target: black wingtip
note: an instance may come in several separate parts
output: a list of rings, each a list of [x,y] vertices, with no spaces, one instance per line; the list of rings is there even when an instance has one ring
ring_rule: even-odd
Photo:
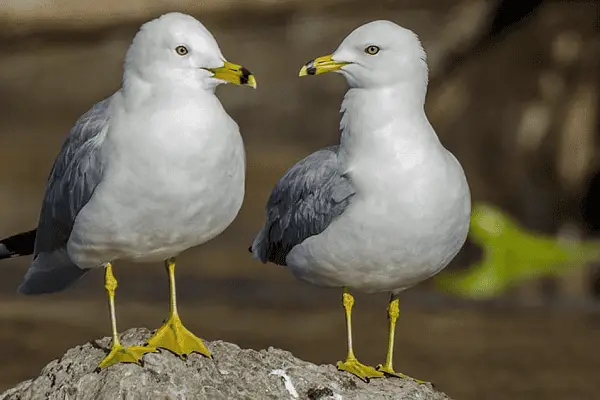
[[[21,233],[4,239],[0,241],[0,259],[4,259],[11,258],[33,254],[37,229]]]
[[[7,249],[5,245],[0,244],[0,260],[6,259],[13,258],[20,256],[19,254],[16,254]]]
[[[253,253],[252,246],[252,245],[248,247],[248,251],[251,253]]]

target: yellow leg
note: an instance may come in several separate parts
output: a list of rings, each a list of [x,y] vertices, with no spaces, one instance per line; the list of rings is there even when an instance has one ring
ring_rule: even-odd
[[[102,360],[98,367],[100,369],[105,368],[117,363],[134,363],[141,365],[140,361],[145,353],[157,351],[149,347],[135,346],[124,348],[121,344],[119,340],[117,331],[114,298],[116,289],[118,285],[112,271],[112,265],[108,262],[105,268],[105,286],[109,301],[109,309],[113,339],[110,353]]]
[[[395,336],[396,324],[399,317],[399,299],[392,295],[388,306],[389,328],[389,334],[388,347],[385,365],[378,365],[377,370],[386,374],[386,376],[390,376],[408,379],[413,379],[421,384],[426,383],[425,381],[418,380],[401,373],[395,372],[393,368],[393,355]]]
[[[184,358],[192,352],[196,352],[212,359],[211,354],[200,338],[197,337],[184,327],[178,314],[176,299],[175,276],[175,258],[170,258],[165,261],[165,265],[169,276],[170,292],[170,306],[169,317],[148,341],[148,346],[156,348],[164,348]]]
[[[345,362],[338,361],[337,366],[338,370],[350,372],[364,381],[369,382],[370,378],[384,377],[383,373],[370,366],[360,363],[354,355],[352,337],[352,322],[351,318],[352,308],[354,304],[354,297],[348,292],[347,288],[344,288],[343,299],[343,304],[345,311],[347,326],[348,354]]]

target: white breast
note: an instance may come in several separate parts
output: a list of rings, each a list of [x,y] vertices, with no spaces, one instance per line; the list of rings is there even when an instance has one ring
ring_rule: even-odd
[[[146,260],[157,261],[173,256],[190,247],[206,242],[219,234],[233,221],[241,206],[244,194],[245,158],[242,140],[237,125],[224,111],[215,96],[215,104],[199,103],[194,99],[153,110],[147,114],[152,118],[142,119],[123,115],[115,122],[114,131],[127,132],[127,135],[109,133],[103,151],[108,162],[103,179],[90,201],[78,216],[68,245],[69,254],[79,266],[94,266],[116,259]]]
[[[327,286],[346,286],[357,291],[370,292],[388,291],[398,292],[425,280],[441,270],[453,259],[464,243],[468,232],[470,215],[470,194],[464,173],[456,158],[442,146],[425,118],[422,123],[410,121],[404,125],[384,124],[365,135],[358,135],[342,138],[341,158],[357,192],[347,210],[323,232],[306,240],[292,249],[285,260],[295,276],[315,284]]]

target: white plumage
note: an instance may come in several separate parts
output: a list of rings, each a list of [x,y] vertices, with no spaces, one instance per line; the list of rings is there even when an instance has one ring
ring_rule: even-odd
[[[244,194],[245,162],[243,144],[237,125],[225,112],[212,92],[201,90],[179,90],[177,95],[167,99],[156,97],[135,100],[144,105],[130,112],[119,104],[126,101],[120,94],[112,101],[118,110],[113,117],[101,150],[107,162],[102,180],[88,203],[77,216],[68,245],[69,256],[80,266],[92,267],[100,265],[107,260],[125,259],[159,261],[175,256],[185,249],[206,242],[220,233],[233,221],[241,206]]]
[[[291,249],[280,257],[296,277],[318,285],[343,287],[364,292],[399,292],[436,274],[452,260],[464,243],[468,232],[470,213],[470,193],[462,167],[453,155],[443,147],[425,114],[424,105],[428,74],[425,53],[416,35],[411,31],[387,21],[376,21],[358,28],[347,37],[325,63],[331,65],[345,77],[350,87],[342,103],[341,135],[340,144],[331,157],[307,158],[289,170],[302,169],[302,173],[287,174],[278,183],[267,209],[267,222],[254,244],[253,251],[263,261],[276,260],[278,238],[268,236],[273,225],[286,232]],[[342,212],[332,216],[333,206],[329,212],[330,218],[308,234],[306,227],[322,220],[323,204],[339,202],[333,198],[331,186],[344,187],[347,180],[314,178],[329,169],[335,176],[347,178],[353,193]],[[273,199],[277,196],[287,198],[287,209]],[[375,45],[379,49],[376,55],[367,54],[365,49]],[[314,211],[294,214],[297,209]],[[278,215],[270,215],[273,209],[278,209]],[[319,68],[317,63],[308,68]]]
[[[121,89],[108,98],[97,103],[79,119],[69,133],[54,164],[48,180],[37,230],[10,237],[0,242],[0,258],[33,253],[34,259],[19,289],[24,294],[39,294],[59,291],[67,287],[92,268],[105,267],[105,288],[107,292],[113,339],[110,352],[99,364],[100,369],[119,363],[140,363],[144,354],[164,348],[182,357],[194,352],[211,357],[211,353],[201,340],[183,325],[177,309],[175,277],[176,256],[186,249],[206,242],[221,233],[236,217],[244,198],[245,158],[244,149],[238,126],[225,111],[215,95],[215,87],[225,82],[256,87],[254,76],[243,67],[226,61],[212,35],[199,21],[185,14],[169,13],[142,25],[127,53]],[[124,347],[119,340],[116,319],[115,294],[118,284],[111,264],[117,260],[164,261],[169,280],[169,316],[143,346]]]
[[[258,259],[284,265],[298,278],[320,286],[345,287],[342,301],[346,315],[348,339],[348,356],[337,364],[338,369],[349,372],[366,381],[384,376],[407,377],[393,369],[394,334],[399,312],[398,293],[438,273],[454,258],[466,240],[470,219],[470,193],[462,167],[453,155],[442,146],[424,111],[428,74],[425,53],[415,33],[388,21],[376,21],[357,28],[341,44],[333,54],[316,58],[304,66],[299,75],[314,75],[326,72],[338,72],[344,76],[350,87],[342,103],[341,136],[339,145],[319,150],[292,166],[274,187],[266,207],[266,222],[251,246],[252,253]],[[386,361],[376,368],[360,363],[354,354],[352,334],[352,309],[354,301],[351,291],[391,293],[388,311],[390,326]]]
[[[226,112],[214,92],[219,84],[231,82],[241,85],[255,86],[254,77],[244,68],[226,61],[212,35],[199,21],[185,14],[169,13],[142,25],[126,55],[122,88],[108,98],[98,103],[79,119],[69,134],[56,160],[49,178],[35,240],[34,259],[20,290],[30,294],[51,292],[63,289],[91,268],[100,267],[115,260],[160,261],[170,258],[189,248],[206,242],[219,234],[233,221],[241,206],[244,195],[245,161],[244,147],[238,126]]]

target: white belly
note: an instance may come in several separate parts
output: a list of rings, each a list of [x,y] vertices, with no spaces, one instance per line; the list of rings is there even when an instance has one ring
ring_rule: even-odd
[[[461,169],[454,174],[442,174],[439,179],[433,178],[428,182],[419,181],[420,187],[406,183],[416,181],[412,177],[407,180],[399,179],[399,187],[390,186],[387,192],[371,193],[367,195],[357,194],[348,209],[321,234],[311,237],[292,249],[285,260],[296,277],[318,285],[327,286],[346,286],[351,289],[368,293],[381,291],[400,292],[438,273],[453,259],[464,243],[468,232],[470,215],[470,198],[467,184]]]

